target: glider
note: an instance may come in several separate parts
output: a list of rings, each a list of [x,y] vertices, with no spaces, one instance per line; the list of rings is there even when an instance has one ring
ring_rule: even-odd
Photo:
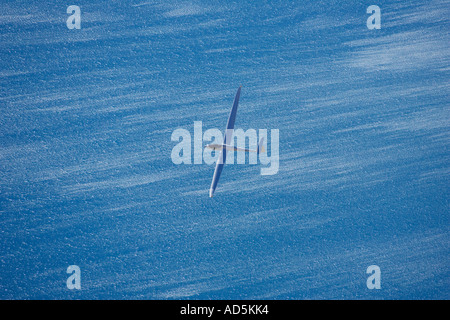
[[[236,94],[231,112],[227,122],[226,131],[222,145],[218,144],[209,144],[205,147],[220,152],[216,165],[210,189],[209,196],[212,197],[216,188],[224,165],[226,160],[227,151],[229,150],[233,151],[256,152],[259,154],[265,151],[263,146],[264,136],[260,141],[257,147],[257,150],[252,150],[244,148],[240,148],[227,144],[229,140],[233,139],[233,132],[239,100],[241,89],[240,85]]]

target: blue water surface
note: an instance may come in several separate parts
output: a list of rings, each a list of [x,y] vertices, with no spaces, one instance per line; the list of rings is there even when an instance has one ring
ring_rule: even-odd
[[[77,0],[72,2],[21,0],[1,3],[0,35],[0,299],[449,299],[449,183],[450,1],[244,1],[123,1]],[[204,129],[225,127],[236,89],[243,85],[235,128],[279,129],[279,173],[265,176],[260,174],[261,165],[226,165],[213,199],[208,196],[214,165],[172,163],[172,131],[181,127],[193,133],[194,121],[202,121]],[[381,29],[368,29],[366,8],[373,3],[381,7]],[[80,266],[82,290],[69,290],[66,285],[69,265]],[[381,269],[381,289],[368,290],[366,269],[373,264]],[[81,29],[67,29],[67,6],[78,5],[81,10]]]

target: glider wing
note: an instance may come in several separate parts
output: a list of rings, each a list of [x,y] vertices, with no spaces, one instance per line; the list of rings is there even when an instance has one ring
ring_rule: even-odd
[[[237,111],[241,89],[240,86],[235,97],[232,109],[230,115],[228,119],[224,141],[223,145],[226,145],[227,143],[232,137]],[[210,189],[209,196],[212,197],[217,186],[222,170],[226,160],[227,151],[225,147],[222,147],[216,165]]]

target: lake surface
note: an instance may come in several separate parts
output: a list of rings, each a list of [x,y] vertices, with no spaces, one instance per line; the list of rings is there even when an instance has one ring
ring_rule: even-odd
[[[81,10],[81,29],[69,29],[66,25],[68,4],[30,0],[1,3],[0,27],[0,299],[449,299],[449,179],[450,7],[448,1],[377,1],[381,11],[381,29],[367,29],[367,3],[330,1],[73,1]],[[261,164],[226,165],[213,199],[207,196],[215,165],[172,163],[172,132],[181,127],[193,133],[194,121],[202,121],[204,129],[224,129],[238,86],[243,85],[235,128],[279,129],[279,173],[272,175],[260,175]],[[69,265],[78,265],[81,271],[81,290],[69,290],[66,285]],[[373,264],[381,269],[381,289],[368,290],[366,269]]]

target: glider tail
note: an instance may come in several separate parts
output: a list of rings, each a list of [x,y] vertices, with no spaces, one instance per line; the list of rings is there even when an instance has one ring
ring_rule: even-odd
[[[265,152],[264,143],[264,137],[262,137],[258,145],[257,150],[257,154],[263,153]]]

